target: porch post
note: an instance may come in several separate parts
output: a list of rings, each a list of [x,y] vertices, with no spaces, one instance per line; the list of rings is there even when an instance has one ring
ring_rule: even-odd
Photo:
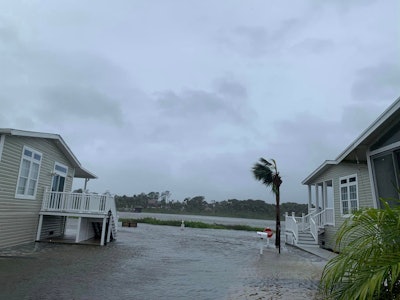
[[[85,178],[84,187],[83,191],[84,190],[85,192],[87,188],[87,184],[90,179],[89,178]]]
[[[316,204],[316,213],[320,212],[319,211],[319,188],[317,183],[315,184],[315,188]]]
[[[312,208],[312,195],[311,191],[312,187],[311,185],[308,185],[308,212],[309,214]]]
[[[102,231],[101,236],[101,240],[100,245],[103,246],[104,246],[105,239],[106,220],[108,218],[104,217],[103,220]]]
[[[43,215],[40,215],[39,218],[38,230],[37,231],[36,241],[39,241],[41,236],[42,225],[43,221]]]
[[[323,183],[322,191],[323,203],[322,208],[323,206],[323,210],[327,208],[327,183],[325,180]]]
[[[109,217],[108,226],[107,237],[106,241],[108,242],[106,243],[109,243],[111,239],[111,217]]]
[[[82,217],[80,217],[79,216],[78,221],[77,229],[75,242],[77,243],[80,242],[80,237],[81,227]]]

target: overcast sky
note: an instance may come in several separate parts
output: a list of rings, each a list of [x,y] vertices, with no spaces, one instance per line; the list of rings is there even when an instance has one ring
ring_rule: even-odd
[[[307,202],[307,188],[300,183],[326,159],[334,159],[400,95],[400,4],[397,0],[311,1],[204,1],[183,0],[179,1],[127,0],[66,1],[0,0],[0,127],[57,133],[62,136],[84,167],[96,174],[100,178],[89,182],[89,190],[100,192],[107,190],[118,195],[170,190],[174,201],[203,194],[207,201],[232,199],[261,199],[273,204],[275,198],[251,173],[252,166],[260,157],[276,159],[282,178],[282,202]],[[77,179],[78,188],[84,184]]]

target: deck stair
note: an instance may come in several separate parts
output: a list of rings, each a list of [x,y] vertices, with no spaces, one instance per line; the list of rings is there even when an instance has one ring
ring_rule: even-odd
[[[286,243],[294,245],[313,246],[319,247],[318,239],[320,235],[324,232],[325,226],[332,225],[334,226],[334,213],[333,208],[327,208],[321,211],[312,211],[306,215],[304,214],[300,217],[295,216],[295,212],[290,215],[287,212],[285,215],[285,239]]]
[[[115,239],[117,236],[117,229],[115,220],[113,215],[111,215],[110,220],[111,225],[111,229],[112,239]]]

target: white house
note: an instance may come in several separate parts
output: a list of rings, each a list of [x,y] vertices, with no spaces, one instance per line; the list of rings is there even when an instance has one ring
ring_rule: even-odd
[[[352,143],[334,160],[327,160],[303,180],[302,184],[308,185],[309,197],[308,204],[309,214],[301,217],[286,215],[286,242],[293,244],[302,244],[306,243],[318,245],[324,248],[335,250],[335,234],[345,219],[351,216],[352,212],[360,208],[371,207],[377,208],[381,206],[380,198],[394,198],[399,199],[399,195],[396,189],[400,184],[400,97]],[[391,201],[390,205],[398,205],[396,201]]]
[[[74,238],[74,242],[80,242],[98,237],[100,246],[106,241],[116,237],[116,212],[114,199],[110,194],[103,195],[71,192],[72,188],[73,178],[84,178],[86,184],[89,179],[96,179],[95,175],[82,167],[80,163],[60,135],[4,128],[0,128],[0,248],[12,246],[35,241],[44,241],[52,239],[59,239],[64,237],[67,217],[77,217],[77,229]]]

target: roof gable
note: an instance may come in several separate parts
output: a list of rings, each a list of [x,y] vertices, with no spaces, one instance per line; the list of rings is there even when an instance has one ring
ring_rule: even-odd
[[[326,161],[310,174],[307,178],[302,181],[302,184],[309,184],[313,183],[313,180],[330,168],[332,165],[336,165],[345,160],[354,161],[359,161],[366,160],[366,153],[373,142],[374,143],[381,136],[385,133],[392,127],[397,125],[400,119],[400,97],[395,100],[393,104],[386,109],[367,129],[362,132],[360,136],[356,139],[334,160]]]
[[[98,177],[92,173],[81,166],[81,164],[61,136],[57,134],[38,132],[29,131],[13,129],[9,128],[0,128],[0,134],[29,137],[46,139],[50,139],[54,141],[56,145],[60,150],[66,157],[70,163],[74,166],[75,170],[75,177],[80,178],[89,178],[93,179]]]
[[[369,147],[380,135],[388,130],[392,126],[400,119],[400,96],[396,101],[379,116],[367,129],[362,132],[360,136],[343,151],[336,159],[336,161],[340,162],[348,157],[351,152],[355,150],[360,146]]]

